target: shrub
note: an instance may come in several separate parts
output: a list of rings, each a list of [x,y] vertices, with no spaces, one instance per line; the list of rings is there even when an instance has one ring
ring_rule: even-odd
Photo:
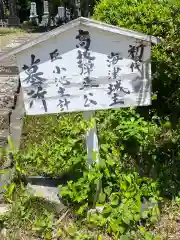
[[[153,107],[151,107],[152,112],[164,117],[169,117],[173,122],[173,124],[177,122],[178,117],[180,113],[180,107],[179,102],[180,94],[179,90],[180,86],[180,40],[179,36],[180,28],[180,1],[154,0],[140,0],[142,1],[130,0],[126,1],[122,0],[102,0],[95,8],[94,18],[110,24],[116,25],[130,29],[135,30],[161,38],[162,42],[156,46],[153,46],[152,51],[152,62],[153,84],[153,91],[157,97],[153,101]]]

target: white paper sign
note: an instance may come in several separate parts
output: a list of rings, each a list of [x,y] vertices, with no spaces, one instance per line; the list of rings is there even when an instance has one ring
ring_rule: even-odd
[[[151,95],[150,60],[151,50],[150,43],[121,35],[109,33],[105,31],[101,31],[91,28],[84,28],[82,29],[77,27],[56,37],[42,43],[23,52],[17,56],[18,64],[20,67],[20,78],[24,96],[25,108],[27,115],[34,115],[55,113],[79,111],[84,111],[147,105],[151,104]]]

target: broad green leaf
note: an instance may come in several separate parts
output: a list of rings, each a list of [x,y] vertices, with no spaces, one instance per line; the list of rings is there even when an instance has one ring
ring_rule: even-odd
[[[104,203],[106,199],[106,194],[102,192],[101,192],[99,196],[99,201],[100,203]]]
[[[103,240],[103,239],[102,235],[98,235],[98,236],[97,240]]]
[[[110,196],[112,189],[110,186],[108,186],[104,188],[104,192],[105,192],[107,196]]]
[[[129,240],[129,237],[126,235],[121,235],[119,240]]]
[[[109,205],[105,205],[104,209],[103,210],[103,214],[110,214],[112,210],[112,207]]]
[[[110,202],[112,206],[115,206],[119,204],[119,199],[120,201],[119,196],[119,194],[117,193],[112,193],[110,197]]]

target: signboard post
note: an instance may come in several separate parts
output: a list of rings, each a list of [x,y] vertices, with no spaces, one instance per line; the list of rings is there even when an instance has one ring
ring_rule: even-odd
[[[97,163],[99,163],[99,155],[98,142],[98,138],[96,129],[96,125],[94,121],[94,127],[90,127],[87,132],[86,135],[86,145],[87,149],[88,161],[89,166],[95,161]],[[95,113],[92,111],[86,111],[88,112],[84,112],[84,118],[85,120],[89,120],[93,118]]]

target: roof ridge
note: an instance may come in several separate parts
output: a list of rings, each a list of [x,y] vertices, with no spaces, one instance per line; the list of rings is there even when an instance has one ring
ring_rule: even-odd
[[[128,37],[130,37],[150,42],[157,44],[159,42],[158,38],[139,32],[124,28],[112,25],[92,19],[82,17],[76,18],[78,19],[73,20],[68,23],[61,26],[51,31],[41,34],[41,35],[29,40],[20,46],[18,46],[14,48],[10,51],[0,55],[0,61],[1,61],[5,58],[9,57],[18,53],[19,52],[23,51],[28,48],[32,47],[53,37],[57,35],[67,31],[79,25],[83,25],[87,27],[99,28],[100,29],[106,31],[111,32],[115,34],[125,35]]]

